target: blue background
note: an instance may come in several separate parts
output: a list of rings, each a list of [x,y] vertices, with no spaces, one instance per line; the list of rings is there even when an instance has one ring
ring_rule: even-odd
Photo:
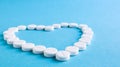
[[[0,0],[0,54],[0,67],[120,67],[120,16],[120,0]],[[57,61],[53,58],[45,58],[44,56],[40,55],[35,55],[30,52],[24,52],[19,49],[16,49],[11,46],[7,45],[5,41],[3,39],[2,32],[6,30],[6,29],[10,27],[15,26],[22,24],[26,25],[34,23],[35,24],[39,24],[50,25],[56,23],[60,23],[64,21],[69,22],[72,22],[83,23],[87,24],[94,30],[95,34],[92,43],[88,48],[86,51],[84,51],[80,52],[77,56],[71,57],[70,61],[65,62],[61,62]],[[36,44],[43,44],[47,46],[55,47],[59,49],[63,49],[67,46],[72,44],[77,41],[81,34],[80,34],[79,30],[75,29],[71,29],[65,28],[66,29],[61,29],[53,31],[54,32],[33,31],[23,31],[16,34],[18,36],[22,39],[24,39],[28,41],[29,42],[33,42]]]

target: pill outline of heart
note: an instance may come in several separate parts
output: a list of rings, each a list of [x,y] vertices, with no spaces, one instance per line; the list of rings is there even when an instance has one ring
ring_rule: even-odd
[[[4,39],[7,43],[8,44],[14,45],[12,46],[15,48],[20,48],[24,51],[31,51],[35,54],[44,54],[45,57],[56,57],[57,60],[62,61],[66,61],[70,59],[70,56],[76,55],[78,54],[80,50],[85,50],[88,45],[90,44],[93,37],[94,32],[92,30],[89,26],[88,28],[88,25],[84,24],[71,23],[66,23],[66,22],[59,24],[55,24],[47,26],[43,25],[39,25],[31,24],[27,26],[23,25],[20,25],[16,27],[7,28],[9,29],[3,32]],[[77,28],[81,30],[83,34],[82,35],[80,39],[79,38],[78,42],[75,42],[73,46],[68,46],[64,49],[66,50],[62,50],[58,51],[56,48],[50,47],[47,48],[43,45],[35,46],[35,44],[33,43],[28,43],[24,40],[18,39],[20,38],[16,36],[15,33],[21,30],[40,30],[49,31],[53,31],[54,29],[65,28],[65,27],[72,28]]]

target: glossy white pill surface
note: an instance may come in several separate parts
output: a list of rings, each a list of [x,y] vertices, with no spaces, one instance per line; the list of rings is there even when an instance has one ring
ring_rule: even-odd
[[[82,42],[77,42],[73,45],[79,48],[79,50],[86,50],[86,43]]]
[[[32,43],[26,43],[22,45],[22,50],[25,51],[31,51],[35,45]]]
[[[52,26],[46,26],[45,29],[45,31],[53,31],[54,29],[54,27]]]
[[[15,48],[19,48],[24,44],[27,42],[23,40],[17,40],[19,41],[14,41],[13,44],[14,49]]]
[[[32,50],[33,53],[35,54],[39,54],[43,53],[46,48],[45,46],[41,45],[37,46],[35,46]]]
[[[38,25],[37,27],[36,25],[36,30],[42,30],[46,27],[43,25]]]
[[[60,61],[66,61],[70,59],[70,53],[67,51],[58,51],[56,54],[56,59]]]
[[[79,48],[74,46],[68,46],[68,48],[67,46],[65,50],[71,53],[69,54],[71,55],[77,55],[79,52]]]
[[[45,57],[54,57],[57,52],[57,49],[55,48],[51,48],[53,47],[45,49],[44,54]]]
[[[28,30],[32,30],[36,29],[36,25],[35,24],[31,24],[27,26]]]

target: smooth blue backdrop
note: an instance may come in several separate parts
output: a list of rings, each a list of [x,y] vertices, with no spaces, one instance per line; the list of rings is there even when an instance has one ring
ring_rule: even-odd
[[[120,67],[120,16],[120,0],[0,0],[0,67]],[[57,61],[53,58],[46,58],[41,55],[35,55],[30,52],[24,52],[19,49],[16,49],[11,46],[7,45],[5,41],[3,39],[2,32],[6,30],[6,29],[10,27],[15,26],[22,24],[26,25],[34,23],[35,24],[41,24],[50,25],[56,23],[60,23],[64,21],[69,22],[71,22],[84,23],[89,25],[94,30],[95,34],[91,45],[86,48],[89,48],[85,51],[79,52],[81,53],[76,56],[72,57],[69,61],[65,62],[59,62]],[[25,31],[17,33],[16,35],[23,39],[27,40],[29,42],[33,42],[36,44],[43,44],[47,46],[48,47],[55,47],[59,49],[64,49],[66,46],[71,45],[80,37],[80,33],[79,30],[75,29],[70,29],[64,28],[66,29],[60,29],[53,32],[33,31]]]

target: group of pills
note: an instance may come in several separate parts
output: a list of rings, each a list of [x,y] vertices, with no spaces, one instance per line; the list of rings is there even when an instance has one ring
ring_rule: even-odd
[[[15,27],[7,28],[9,29],[3,32],[4,38],[5,41],[6,39],[7,44],[11,45],[15,48],[21,48],[23,52],[24,51],[31,51],[35,54],[42,54],[46,57],[54,57],[58,60],[61,61],[65,61],[70,59],[70,56],[76,55],[78,54],[80,50],[85,50],[87,45],[89,45],[91,41],[93,36],[93,32],[91,28],[89,27],[87,27],[89,26],[85,24],[69,23],[64,23],[66,22],[59,24],[55,24],[48,26],[42,25],[38,25],[32,24],[27,26],[23,25],[22,25]],[[66,50],[57,50],[56,48],[50,47],[47,48],[43,45],[37,45],[37,46],[33,43],[29,43],[24,40],[18,39],[20,38],[16,36],[15,33],[22,30],[38,30],[53,31],[54,29],[63,28],[65,27],[72,28],[77,28],[81,30],[83,34],[82,35],[80,39],[79,38],[78,42],[74,43],[74,45],[73,46],[69,46],[64,49]]]

